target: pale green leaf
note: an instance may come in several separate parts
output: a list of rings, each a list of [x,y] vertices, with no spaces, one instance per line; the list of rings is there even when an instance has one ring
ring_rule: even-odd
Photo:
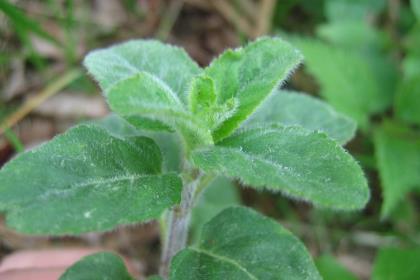
[[[420,134],[410,130],[410,129],[387,122],[385,122],[382,126],[377,128],[374,135],[375,153],[381,181],[383,194],[383,203],[381,211],[382,218],[389,216],[391,213],[409,192],[416,189],[420,191]]]
[[[126,268],[123,260],[118,256],[112,253],[106,252],[102,252],[87,256],[83,258],[77,262],[67,269],[63,275],[58,280],[92,280],[96,279],[107,280],[105,279],[114,280],[135,280],[128,272]]]
[[[104,129],[90,123],[73,128],[40,147],[20,155],[4,166],[0,173],[0,210],[6,211],[8,225],[21,232],[35,234],[76,234],[84,232],[109,230],[121,225],[139,222],[145,222],[158,217],[164,210],[180,201],[181,181],[175,174],[160,174],[162,162],[159,148],[150,138],[142,137],[120,138],[112,135]]]
[[[217,177],[208,185],[199,198],[196,205],[192,210],[191,225],[191,235],[194,242],[198,239],[203,225],[209,221],[220,212],[224,209],[230,206],[239,205],[240,203],[240,195],[236,187],[228,178],[222,177]]]
[[[179,131],[184,137],[187,142],[192,145],[203,143],[207,144],[213,142],[210,130],[198,119],[196,119],[171,89],[149,74],[141,72],[131,77],[120,81],[110,88],[107,96],[108,102],[112,110],[123,117],[136,115],[159,121]]]
[[[321,279],[311,258],[303,244],[288,231],[276,222],[250,209],[242,207],[232,207],[223,211],[204,226],[199,245],[195,247],[191,247],[183,250],[175,256],[171,263],[170,280],[217,280],[221,279],[238,280],[256,280],[283,279],[287,280],[316,279]]]
[[[318,36],[328,41],[337,46],[351,50],[366,51],[378,51],[383,48],[386,42],[384,34],[377,30],[369,23],[362,21],[341,21],[339,22],[329,23],[318,26],[317,31]]]
[[[382,248],[377,255],[375,261],[372,274],[372,280],[411,280],[418,279],[420,274],[420,248],[416,248],[408,249],[386,248]]]
[[[333,140],[329,139],[324,133],[314,132],[301,127],[264,127],[242,131],[222,141],[217,146],[197,150],[191,155],[196,166],[207,172],[221,173],[229,177],[238,178],[246,184],[258,189],[267,189],[275,191],[280,191],[289,196],[309,201],[317,206],[338,209],[349,210],[363,208],[369,198],[369,191],[365,177],[360,167],[348,153]]]
[[[301,54],[289,44],[278,38],[262,38],[249,44],[243,48],[233,50],[229,50],[225,52],[211,63],[204,71],[207,76],[213,79],[217,98],[217,104],[222,105],[226,103],[237,103],[238,105],[233,115],[216,126],[217,128],[213,133],[216,142],[232,133],[258,106],[269,94],[285,80],[290,73],[300,62],[302,58]]]
[[[357,277],[355,276],[349,271],[333,257],[328,255],[325,255],[320,257],[315,260],[315,263],[320,273],[324,280],[357,280]]]
[[[368,127],[370,115],[382,112],[392,103],[394,90],[394,73],[391,65],[382,59],[375,56],[368,57],[361,54],[332,46],[316,40],[304,39],[293,40],[296,46],[300,48],[305,57],[305,65],[309,73],[313,75],[321,86],[320,94],[335,108],[357,121],[362,128]]]
[[[314,98],[308,95],[290,91],[279,90],[266,100],[254,114],[250,118],[245,124],[245,126],[251,126],[257,124],[279,123],[288,126],[299,125],[305,128],[316,131],[317,130],[325,132],[330,138],[334,139],[340,143],[344,144],[354,137],[356,129],[356,123],[352,120],[344,115],[335,111],[331,106],[319,99]]]
[[[199,67],[187,54],[183,49],[153,40],[133,40],[107,48],[92,51],[85,57],[84,64],[90,73],[99,83],[102,89],[107,92],[110,87],[119,81],[132,76],[140,72],[145,72],[154,76],[169,87],[178,97],[181,101],[187,104],[187,95],[190,79],[202,71]]]

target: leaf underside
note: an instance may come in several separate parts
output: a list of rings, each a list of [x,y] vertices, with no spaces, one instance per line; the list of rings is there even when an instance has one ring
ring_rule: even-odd
[[[302,243],[288,231],[274,221],[261,215],[254,211],[244,207],[234,207],[224,210],[204,226],[198,246],[185,249],[178,253],[173,259],[171,265],[170,280],[186,280],[190,279],[211,280],[222,279],[239,280],[252,279],[250,280],[284,279],[291,280],[296,279],[321,279],[309,254]]]
[[[348,153],[334,141],[328,138],[324,133],[314,132],[301,127],[262,127],[241,131],[219,143],[213,147],[197,150],[192,154],[194,164],[205,171],[219,173],[232,178],[239,178],[243,183],[258,189],[264,188],[275,191],[280,191],[292,197],[309,201],[317,206],[336,209],[351,210],[363,208],[369,198],[369,191],[363,172],[360,167]]]
[[[163,210],[180,201],[181,182],[178,176],[171,174],[160,174],[162,161],[158,146],[148,137],[132,137],[124,139],[113,136],[104,129],[91,124],[83,124],[75,127],[38,148],[20,155],[5,166],[0,172],[0,210],[6,211],[8,225],[21,232],[33,234],[76,234],[91,231],[102,231],[112,229],[119,225],[146,221],[159,217]]]

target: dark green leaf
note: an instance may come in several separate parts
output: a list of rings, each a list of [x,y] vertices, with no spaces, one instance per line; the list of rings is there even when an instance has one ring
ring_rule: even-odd
[[[288,231],[275,221],[265,217],[252,210],[242,207],[232,207],[223,211],[204,226],[199,246],[185,249],[176,255],[172,261],[170,276],[170,280],[212,280],[227,279],[231,280],[284,279],[291,280],[296,279],[321,279],[311,258],[303,244]]]
[[[398,204],[405,196],[409,192],[415,189],[420,190],[420,134],[402,126],[387,122],[380,127],[376,128],[374,140],[376,158],[383,190],[383,203],[381,211],[381,216],[386,217],[393,211]]]
[[[356,52],[349,51],[328,45],[319,41],[307,39],[298,39],[294,41],[297,47],[301,49],[305,57],[305,65],[310,73],[315,76],[321,87],[320,93],[333,107],[351,117],[363,128],[368,127],[370,115],[384,111],[390,105],[393,100],[394,89],[394,76],[391,65],[381,57],[374,56],[368,57]]]
[[[124,139],[113,136],[104,129],[94,125],[80,125],[36,149],[20,155],[4,166],[0,173],[0,210],[7,211],[7,224],[18,231],[34,234],[76,234],[84,232],[110,230],[119,225],[146,221],[159,217],[163,210],[179,202],[182,181],[174,174],[160,174],[162,162],[159,147],[148,137],[133,137]]]
[[[395,105],[396,114],[400,119],[405,121],[409,123],[420,125],[420,72],[419,75],[408,78],[403,80],[400,87],[396,100],[396,107]],[[420,62],[420,58],[417,62],[416,67],[419,68]]]
[[[387,248],[382,248],[376,257],[373,269],[372,280],[411,280],[418,279],[420,272],[420,266],[418,265],[420,262],[420,248],[407,249]]]
[[[324,280],[357,280],[357,278],[341,264],[331,256],[325,255],[324,256],[317,258],[315,262],[318,269],[320,273]]]
[[[240,179],[246,184],[258,189],[267,189],[275,191],[280,191],[289,196],[309,201],[318,206],[345,210],[362,209],[369,199],[369,191],[365,177],[360,167],[352,157],[334,141],[330,139],[323,133],[315,132],[299,127],[264,127],[242,131],[222,141],[218,145],[204,149],[196,150],[192,155],[195,165],[207,172],[213,172]]]

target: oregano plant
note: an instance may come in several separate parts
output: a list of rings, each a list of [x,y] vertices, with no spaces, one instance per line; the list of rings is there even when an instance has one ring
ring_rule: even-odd
[[[308,251],[300,241],[278,223],[250,209],[239,206],[228,207],[211,218],[202,228],[195,245],[187,246],[191,213],[202,192],[210,185],[237,179],[244,185],[262,191],[280,192],[293,199],[304,200],[318,207],[341,210],[355,210],[363,208],[369,199],[369,188],[359,164],[340,146],[353,137],[356,124],[318,99],[296,92],[277,89],[302,61],[302,55],[293,46],[279,38],[264,37],[235,50],[228,50],[212,61],[208,68],[200,68],[182,49],[152,40],[135,40],[91,52],[83,62],[89,73],[98,83],[114,115],[102,120],[79,124],[37,148],[21,154],[4,166],[0,173],[0,210],[6,213],[8,226],[25,234],[71,235],[111,230],[122,225],[158,220],[162,230],[162,256],[159,279],[321,279]],[[99,253],[82,259],[63,274],[62,279],[104,279],[112,274],[112,279],[131,279],[120,259],[111,253]],[[219,197],[224,195],[221,187]]]

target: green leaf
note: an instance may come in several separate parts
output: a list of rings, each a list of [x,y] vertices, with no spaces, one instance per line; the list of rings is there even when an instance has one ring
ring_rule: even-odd
[[[105,128],[113,135],[120,138],[129,138],[135,136],[144,136],[153,139],[159,147],[163,156],[163,171],[167,172],[171,172],[171,171],[179,173],[181,172],[182,162],[181,156],[182,150],[181,144],[176,134],[162,131],[144,131],[142,126],[136,126],[138,119],[130,117],[124,119],[114,114],[110,114],[110,115],[102,119],[94,121],[94,123]]]
[[[382,112],[393,102],[394,84],[394,74],[392,66],[385,60],[374,55],[370,57],[354,52],[328,45],[317,40],[303,39],[298,39],[293,41],[297,47],[301,49],[305,57],[305,65],[310,74],[314,76],[321,86],[320,94],[335,108],[339,111],[344,113],[355,120],[363,128],[367,128],[369,123],[369,116],[373,114]]]
[[[371,0],[367,1],[363,0],[326,0],[325,12],[327,19],[332,22],[355,21],[365,21],[370,18],[375,16],[383,10],[386,2],[382,0]]]
[[[238,105],[234,113],[220,124],[216,125],[217,129],[213,133],[215,142],[231,134],[258,106],[281,82],[285,80],[290,73],[300,62],[302,58],[301,54],[289,44],[278,38],[262,38],[249,44],[245,47],[234,50],[229,50],[225,52],[218,58],[213,61],[204,71],[207,76],[213,79],[217,100],[217,104],[222,105],[228,103],[237,103]]]
[[[330,42],[336,46],[352,50],[363,51],[370,51],[377,52],[383,48],[386,42],[385,35],[366,22],[362,21],[338,21],[340,22],[329,23],[318,26],[317,31],[318,36]]]
[[[119,225],[147,221],[159,217],[164,210],[180,201],[181,181],[177,175],[160,173],[162,162],[159,147],[148,137],[133,137],[124,139],[113,136],[104,129],[94,125],[85,124],[77,126],[36,149],[20,155],[4,166],[0,173],[0,210],[6,211],[8,225],[21,232],[33,234],[78,234],[82,232],[110,230]]]
[[[90,73],[99,83],[102,89],[107,92],[110,87],[118,82],[141,72],[145,72],[153,76],[166,85],[177,95],[179,100],[187,104],[187,96],[190,80],[202,71],[199,67],[187,54],[183,49],[153,40],[133,40],[120,44],[111,47],[90,52],[85,58],[84,63]]]
[[[196,118],[205,123],[207,127],[213,130],[217,128],[224,121],[232,116],[235,112],[238,105],[235,98],[232,98],[222,104],[217,104],[217,97],[215,91],[215,86],[214,82],[210,77],[201,75],[193,79],[190,96],[189,108]]]
[[[357,277],[355,276],[349,271],[341,264],[331,256],[327,255],[324,255],[324,256],[317,258],[315,262],[318,269],[320,273],[324,280],[357,280]]]
[[[383,192],[383,203],[381,211],[382,218],[388,217],[391,213],[408,193],[416,189],[420,191],[420,134],[409,129],[386,121],[382,126],[377,128],[374,135],[375,153],[378,164],[379,173],[382,184]]]
[[[420,274],[420,266],[418,265],[420,262],[420,248],[407,249],[387,248],[382,248],[376,257],[373,269],[372,280],[410,280],[417,279]]]
[[[238,178],[246,184],[258,189],[267,189],[275,191],[280,191],[289,196],[309,201],[317,206],[338,209],[349,210],[363,208],[369,198],[369,191],[366,180],[360,167],[350,155],[334,141],[330,139],[323,133],[315,132],[299,127],[266,127],[251,129],[239,132],[232,136],[222,141],[216,146],[197,150],[191,155],[195,165],[207,172],[220,173],[229,177]]]
[[[118,256],[112,253],[106,252],[102,252],[87,256],[83,258],[74,264],[69,268],[66,271],[58,280],[81,280],[104,279],[133,280],[135,279],[128,273],[123,260]]]
[[[240,203],[240,195],[238,191],[232,182],[228,178],[222,177],[217,177],[208,185],[201,195],[192,211],[191,224],[191,235],[193,240],[198,240],[201,230],[203,225],[209,221],[224,209],[230,206],[239,205]]]
[[[135,115],[148,118],[159,121],[178,130],[183,135],[185,140],[192,146],[203,143],[208,144],[213,142],[210,131],[197,119],[187,110],[171,89],[149,74],[142,72],[128,78],[120,81],[110,88],[107,96],[108,102],[112,110],[122,116],[126,116],[131,117]]]
[[[247,126],[251,126],[257,124],[279,123],[288,126],[299,125],[310,130],[319,130],[325,132],[328,136],[342,144],[344,144],[354,137],[356,129],[356,123],[352,120],[344,115],[337,112],[330,106],[326,103],[320,100],[305,94],[301,94],[296,92],[280,90],[267,99],[245,124]]]
[[[396,114],[400,119],[409,123],[414,124],[420,125],[420,73],[419,75],[404,79],[402,82],[397,95],[396,102],[395,106]],[[416,67],[419,68],[420,62],[420,58],[417,62]]]
[[[263,280],[270,279],[321,279],[311,258],[303,244],[288,231],[276,222],[250,209],[242,207],[232,207],[223,211],[204,226],[199,245],[182,250],[172,259],[170,275],[170,280],[197,280],[228,279],[232,280],[259,279]]]

